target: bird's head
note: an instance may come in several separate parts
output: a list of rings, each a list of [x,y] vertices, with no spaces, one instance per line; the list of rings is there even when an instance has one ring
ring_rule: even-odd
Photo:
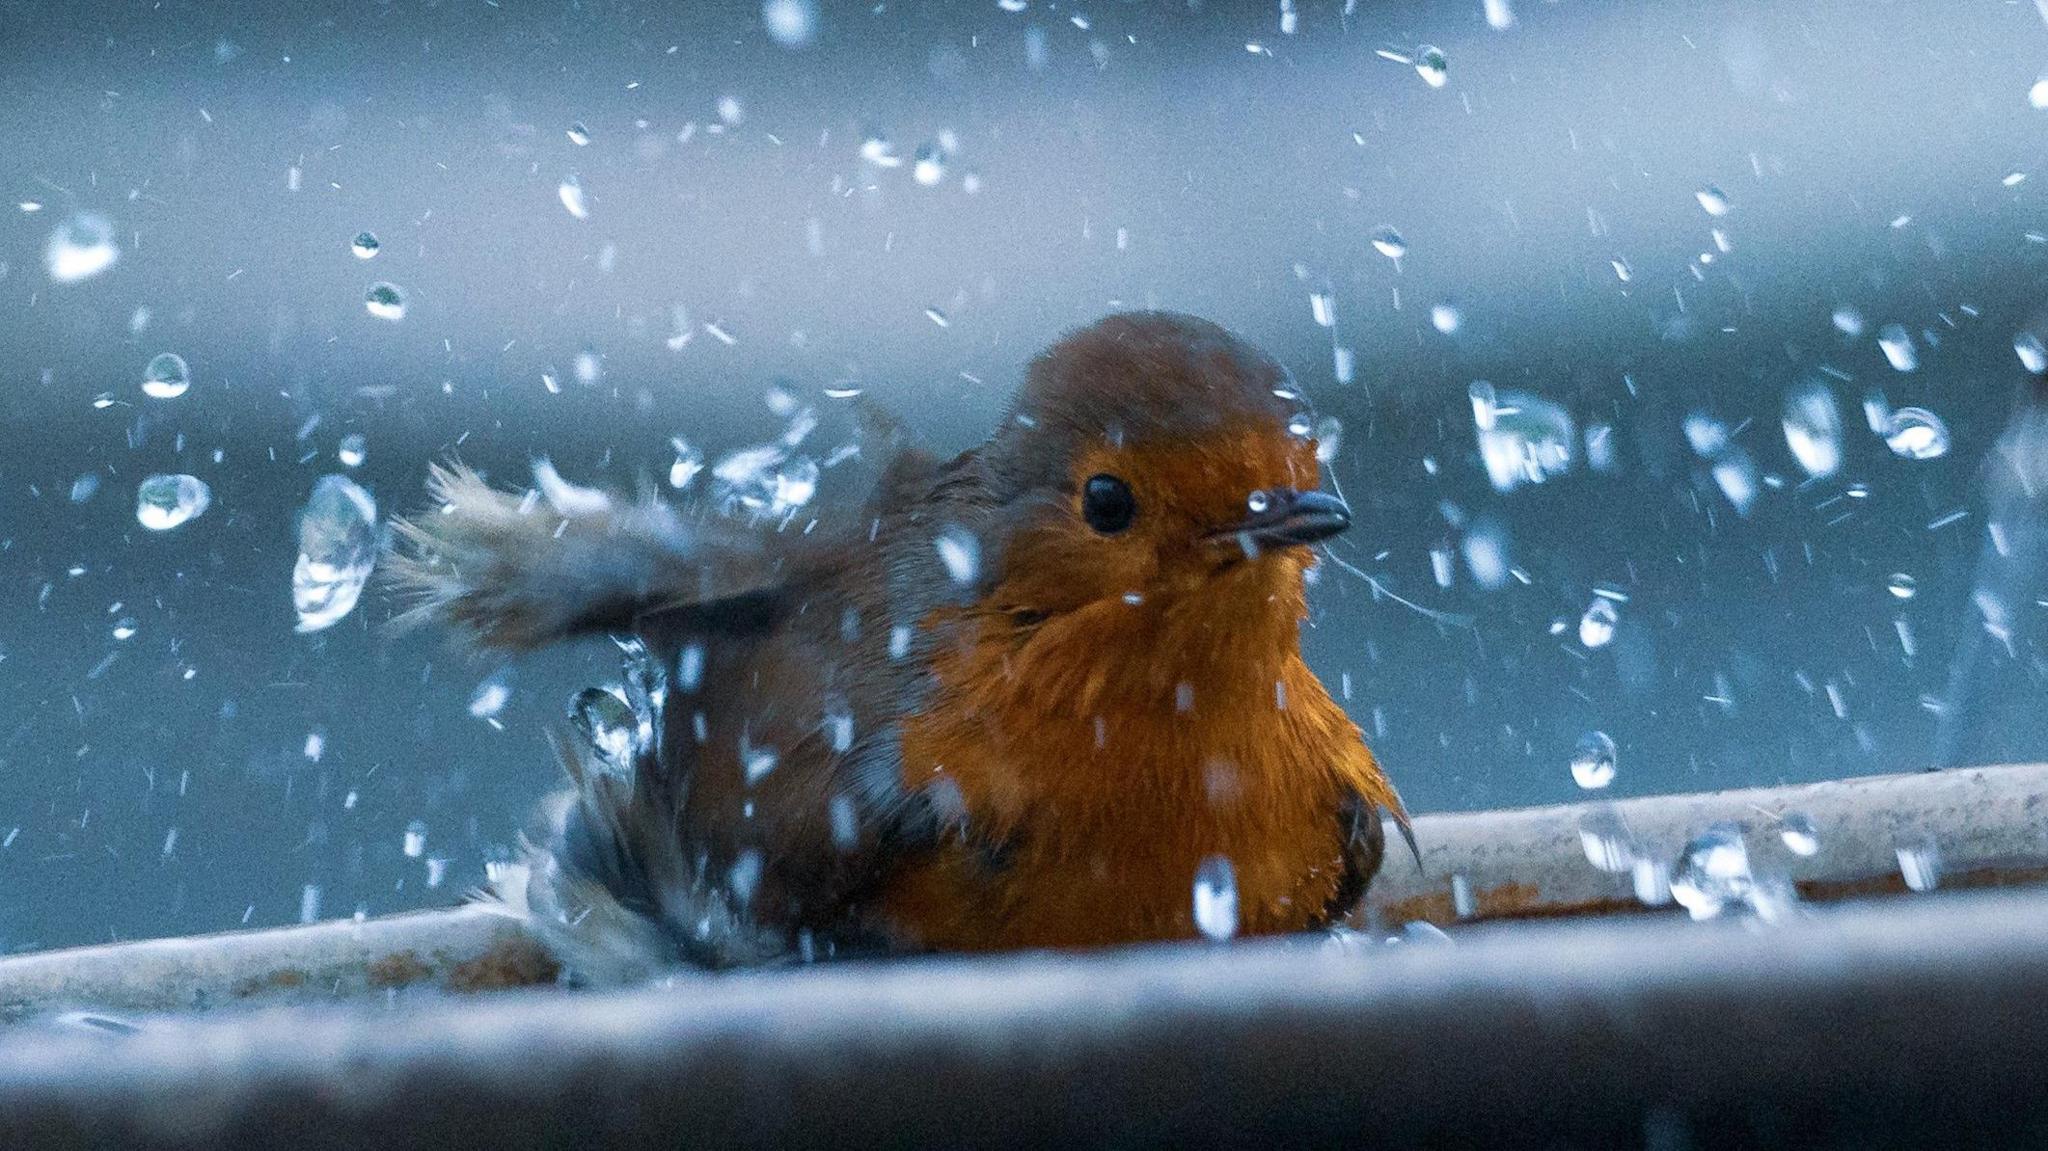
[[[1277,362],[1213,323],[1169,312],[1114,315],[1066,338],[1035,360],[1008,420],[982,453],[998,507],[988,595],[999,609],[1043,618],[1105,601],[1178,603],[1190,596],[1299,602],[1302,572],[1313,562],[1308,546],[1348,527],[1349,511],[1341,500],[1324,492],[1303,403]]]

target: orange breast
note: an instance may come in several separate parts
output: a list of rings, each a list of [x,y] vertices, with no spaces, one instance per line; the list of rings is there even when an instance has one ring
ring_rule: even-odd
[[[1273,659],[1202,665],[1200,679],[1183,679],[1170,650],[1146,659],[1143,645],[1105,662],[1122,638],[1082,620],[1063,634],[1039,635],[1027,645],[972,624],[935,662],[938,685],[925,712],[907,720],[903,744],[906,786],[930,789],[942,811],[957,816],[938,850],[903,867],[888,885],[880,908],[887,929],[908,945],[961,950],[1088,946],[1195,936],[1194,885],[1205,859],[1227,858],[1235,880],[1239,934],[1299,931],[1320,921],[1341,880],[1345,838],[1339,812],[1349,791],[1383,802],[1385,784],[1357,732],[1289,645]]]

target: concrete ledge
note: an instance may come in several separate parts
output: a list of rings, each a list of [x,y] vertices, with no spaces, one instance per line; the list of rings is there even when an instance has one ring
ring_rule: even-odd
[[[893,1146],[1227,1145],[1824,1146],[2034,1145],[2048,1135],[2048,892],[1920,896],[1837,907],[1779,927],[1647,917],[1473,928],[1457,944],[1345,947],[1306,941],[1146,948],[1106,954],[833,966],[711,977],[625,993],[512,992],[492,997],[145,1018],[127,1035],[22,1026],[0,1036],[0,1142],[11,1146],[238,1147]]]

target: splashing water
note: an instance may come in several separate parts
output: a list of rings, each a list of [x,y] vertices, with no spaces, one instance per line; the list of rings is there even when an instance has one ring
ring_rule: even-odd
[[[1595,790],[1607,787],[1615,779],[1617,766],[1617,749],[1612,739],[1603,731],[1593,730],[1582,736],[1575,747],[1570,763],[1572,776],[1577,786],[1585,790]]]
[[[211,490],[205,482],[188,474],[159,474],[149,476],[138,485],[136,517],[141,526],[152,531],[168,531],[202,515],[211,504]]]
[[[590,687],[582,690],[570,701],[569,716],[571,726],[598,755],[605,766],[622,776],[629,776],[637,750],[639,721],[622,690],[616,687]]]
[[[1613,602],[1603,597],[1596,597],[1584,611],[1578,625],[1578,636],[1581,644],[1588,649],[1599,649],[1611,642],[1618,622],[1618,612]]]
[[[1895,455],[1912,460],[1932,460],[1945,455],[1949,447],[1949,432],[1943,420],[1928,410],[1916,407],[1903,407],[1894,410],[1887,420],[1884,436],[1886,444]]]
[[[1818,381],[1809,381],[1788,393],[1783,412],[1783,429],[1787,444],[1797,462],[1812,478],[1823,478],[1832,475],[1839,469],[1842,457],[1842,420],[1832,392]]]
[[[1687,844],[1671,879],[1671,895],[1696,921],[1715,918],[1730,910],[1745,907],[1755,886],[1741,829],[1733,823],[1714,823]]]
[[[141,388],[145,395],[158,399],[173,399],[183,395],[190,388],[191,382],[190,370],[185,360],[177,354],[164,352],[153,357],[145,367]]]
[[[1902,324],[1888,323],[1880,329],[1878,337],[1879,348],[1892,368],[1903,373],[1914,372],[1918,366],[1917,348],[1912,336]]]
[[[1509,390],[1497,391],[1487,381],[1475,381],[1469,388],[1481,457],[1494,489],[1507,493],[1525,484],[1539,484],[1570,471],[1578,432],[1570,415],[1562,406],[1530,393]]]
[[[67,219],[52,232],[45,250],[45,266],[51,281],[66,284],[78,282],[97,276],[118,262],[120,253],[112,223],[104,217],[91,213],[79,213]]]
[[[1417,73],[1431,89],[1442,88],[1447,82],[1448,65],[1446,56],[1441,49],[1433,45],[1422,45],[1416,51],[1414,57],[1414,66]]]
[[[311,633],[326,629],[352,612],[374,567],[378,546],[375,503],[369,493],[347,477],[336,474],[322,477],[298,518],[299,553],[291,581],[298,633]]]
[[[1779,838],[1788,851],[1799,857],[1811,857],[1817,854],[1820,848],[1820,841],[1817,829],[1811,817],[1801,813],[1789,813],[1780,818],[1779,825]]]
[[[1232,862],[1224,856],[1213,855],[1204,859],[1198,867],[1193,884],[1193,913],[1196,926],[1205,937],[1217,941],[1227,940],[1237,933],[1239,913],[1237,888]]]

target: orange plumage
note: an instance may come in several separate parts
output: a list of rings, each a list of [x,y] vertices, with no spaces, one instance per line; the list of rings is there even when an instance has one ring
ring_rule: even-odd
[[[1298,638],[1311,545],[1349,522],[1343,504],[1319,492],[1313,441],[1293,431],[1301,405],[1275,363],[1211,323],[1151,312],[1113,317],[1068,338],[1035,362],[1010,417],[986,445],[943,464],[908,448],[895,454],[862,511],[839,529],[789,543],[644,507],[596,520],[525,523],[507,497],[462,474],[441,477],[450,513],[417,520],[405,572],[435,614],[500,647],[525,648],[584,630],[634,633],[661,673],[659,737],[638,748],[629,779],[572,759],[581,787],[560,812],[524,897],[565,932],[592,918],[700,963],[751,962],[799,949],[968,950],[1099,945],[1196,935],[1193,883],[1206,861],[1228,861],[1242,933],[1297,932],[1342,918],[1381,858],[1381,813],[1403,819],[1398,799],[1356,729],[1302,660]]]

